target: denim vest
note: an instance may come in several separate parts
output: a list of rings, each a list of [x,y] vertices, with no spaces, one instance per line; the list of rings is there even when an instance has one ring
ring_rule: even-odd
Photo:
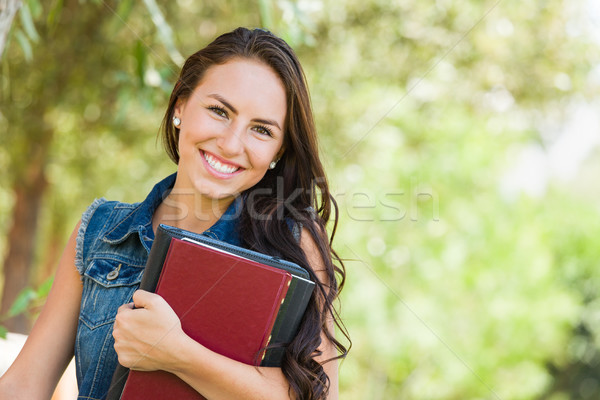
[[[152,227],[152,215],[173,186],[177,174],[173,174],[157,184],[143,202],[132,204],[96,199],[83,215],[76,243],[76,255],[75,264],[82,277],[83,289],[75,346],[76,372],[79,390],[78,400],[103,399],[107,394],[115,368],[118,362],[112,335],[113,323],[118,309],[121,305],[131,302],[133,294],[138,288],[144,271],[144,267],[154,238]],[[223,215],[211,228],[203,233],[209,236],[236,245],[241,244],[237,229],[239,213],[241,212],[241,198],[236,198]]]

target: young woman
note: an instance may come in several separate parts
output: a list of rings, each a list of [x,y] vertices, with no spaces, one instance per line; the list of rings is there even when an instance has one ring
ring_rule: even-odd
[[[173,89],[161,131],[167,152],[177,166],[177,172],[158,183],[144,201],[135,205],[97,199],[84,213],[67,244],[45,306],[17,360],[0,380],[0,399],[48,399],[68,361],[75,355],[80,399],[103,399],[108,391],[117,362],[136,370],[166,370],[178,376],[208,399],[334,399],[338,397],[337,359],[345,356],[348,350],[333,336],[336,325],[347,338],[332,304],[344,282],[345,272],[328,239],[325,228],[335,203],[330,194],[318,151],[315,128],[303,70],[288,44],[267,31],[239,28],[221,36],[187,60]],[[305,267],[317,284],[296,338],[287,347],[281,368],[254,367],[221,356],[189,338],[182,330],[178,317],[159,295],[137,290],[156,228],[162,222],[265,253],[276,255]]]

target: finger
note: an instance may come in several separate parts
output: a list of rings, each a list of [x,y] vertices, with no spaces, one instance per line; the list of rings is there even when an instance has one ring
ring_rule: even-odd
[[[118,313],[123,312],[126,310],[131,310],[135,308],[133,302],[132,302],[121,305],[118,309],[117,312]]]
[[[156,294],[143,290],[138,290],[134,292],[132,300],[135,308],[151,308],[157,296]]]
[[[117,311],[114,322],[114,328],[117,328],[128,313],[130,311],[133,309],[133,303],[129,303],[120,306]]]

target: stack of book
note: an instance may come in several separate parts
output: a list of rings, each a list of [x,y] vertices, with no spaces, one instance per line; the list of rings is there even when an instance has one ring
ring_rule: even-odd
[[[157,230],[140,287],[145,290],[155,292],[163,297],[179,317],[185,333],[198,342],[213,351],[246,364],[275,367],[280,366],[285,350],[285,345],[294,338],[315,286],[306,270],[291,262],[236,246],[202,235],[165,225],[160,225]],[[119,366],[115,372],[108,398],[125,400],[174,398],[181,399],[205,399],[198,392],[174,375],[164,371],[145,372],[132,370]]]

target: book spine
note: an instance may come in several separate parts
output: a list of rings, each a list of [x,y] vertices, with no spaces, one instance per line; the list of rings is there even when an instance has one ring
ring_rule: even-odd
[[[275,323],[272,330],[270,344],[287,346],[294,338],[297,333],[299,326],[311,296],[313,290],[313,286],[302,280],[292,277],[292,281],[288,291],[289,296],[286,297],[280,309]],[[262,362],[260,366],[275,367],[280,367],[285,351],[285,347],[274,347],[267,350]]]
[[[273,327],[274,327],[281,308],[285,302],[288,292],[293,280],[293,276],[287,271],[283,280],[283,285],[281,285],[279,293],[280,303],[274,304],[273,313],[272,319],[268,328],[265,333],[265,336],[262,343],[261,348],[266,348],[273,339]],[[267,351],[261,351],[262,355],[259,354],[260,357],[254,365],[261,365],[267,355]]]
[[[157,230],[153,245],[152,245],[140,285],[140,289],[152,292],[155,292],[166,256],[172,240],[171,236],[162,229],[157,229]]]

